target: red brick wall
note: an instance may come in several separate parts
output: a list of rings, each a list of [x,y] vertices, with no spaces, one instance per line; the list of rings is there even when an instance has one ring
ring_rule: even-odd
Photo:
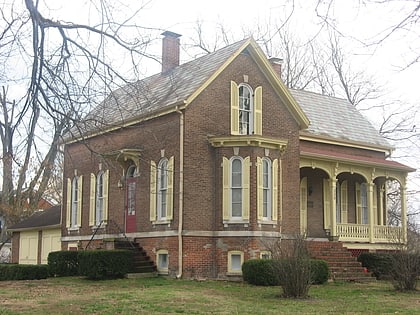
[[[99,136],[86,141],[86,145],[78,143],[66,145],[65,149],[63,207],[62,217],[63,221],[62,232],[64,236],[68,235],[65,225],[66,217],[66,197],[67,178],[73,178],[75,168],[78,175],[83,175],[83,192],[82,229],[78,232],[71,232],[75,235],[88,235],[93,234],[89,225],[90,172],[97,174],[99,170],[99,162],[103,163],[103,169],[110,169],[109,190],[109,219],[115,221],[122,230],[125,226],[124,218],[125,208],[125,189],[118,189],[117,184],[123,174],[122,168],[115,160],[116,156],[110,156],[111,153],[121,149],[132,148],[142,149],[140,160],[140,174],[137,178],[136,204],[137,226],[137,231],[153,231],[167,229],[161,226],[152,227],[150,220],[149,204],[150,178],[150,161],[154,160],[157,164],[161,157],[161,150],[165,149],[165,157],[175,156],[174,197],[178,192],[178,184],[177,177],[179,166],[179,141],[178,137],[179,131],[179,114],[174,113],[159,119],[155,119],[111,133],[106,136]],[[178,203],[174,201],[174,218],[173,227],[177,225],[177,213]],[[115,226],[110,228],[116,230]]]
[[[297,124],[257,66],[247,54],[241,54],[185,110],[184,195],[184,219],[183,230],[188,231],[259,231],[282,232],[286,234],[296,234],[299,230],[299,129]],[[109,217],[124,228],[125,191],[117,188],[117,183],[123,173],[121,167],[112,159],[103,155],[119,149],[130,148],[141,148],[140,175],[137,180],[138,186],[136,195],[137,209],[137,232],[173,231],[178,229],[179,155],[179,113],[174,113],[169,115],[151,120],[113,132],[106,136],[99,136],[86,141],[87,146],[83,144],[68,144],[65,149],[64,179],[73,178],[75,168],[79,175],[84,175],[82,229],[69,234],[76,237],[80,235],[90,236],[92,232],[88,225],[90,172],[97,174],[99,161],[103,163],[103,169],[110,169],[109,206]],[[281,178],[283,191],[279,191],[279,204],[283,209],[283,217],[279,219],[278,226],[267,225],[261,227],[257,226],[256,209],[256,158],[264,156],[264,148],[240,148],[240,156],[251,156],[250,226],[232,225],[224,227],[222,223],[222,170],[221,165],[223,156],[230,157],[234,154],[232,148],[215,149],[208,143],[208,136],[230,136],[230,81],[243,82],[244,75],[248,75],[248,84],[254,89],[258,86],[263,86],[263,136],[285,139],[288,143],[285,153],[281,156],[279,150],[270,149],[269,155],[271,159],[281,159]],[[201,237],[183,236],[183,271],[187,277],[205,276],[210,277],[222,277],[227,271],[227,252],[233,250],[243,250],[245,259],[258,257],[262,244],[260,239],[252,237]],[[162,148],[166,157],[175,156],[174,193],[174,219],[170,226],[164,225],[152,226],[149,219],[149,206],[150,160],[159,161]],[[144,237],[137,240],[154,260],[158,249],[167,249],[169,253],[169,273],[174,276],[178,271],[178,237]],[[66,207],[63,207],[63,236],[69,235],[65,227]],[[66,184],[65,180],[63,205],[66,205]]]
[[[13,232],[12,237],[12,249],[11,247],[12,255],[12,263],[18,263],[19,261],[20,242],[20,232]]]

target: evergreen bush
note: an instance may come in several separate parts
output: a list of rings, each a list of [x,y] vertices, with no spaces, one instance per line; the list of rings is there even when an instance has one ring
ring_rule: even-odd
[[[262,286],[274,286],[279,285],[278,277],[274,271],[273,265],[273,261],[270,259],[252,259],[244,262],[242,266],[242,270],[243,280],[250,284]]]
[[[34,265],[12,264],[0,264],[0,280],[4,281],[7,280],[31,280],[46,279],[49,273],[48,269],[48,265]]]
[[[133,251],[129,250],[90,250],[86,251],[80,251],[78,256],[79,262],[79,274],[86,277],[89,279],[98,280],[96,279],[119,278],[123,277],[132,269],[133,255]]]
[[[310,260],[311,276],[311,280],[312,284],[322,284],[326,283],[329,277],[329,268],[327,262],[323,260],[312,259]]]
[[[61,277],[66,276],[75,276],[79,275],[78,251],[58,251],[54,252],[50,252],[48,256],[48,264],[51,277],[52,276],[57,276]]]

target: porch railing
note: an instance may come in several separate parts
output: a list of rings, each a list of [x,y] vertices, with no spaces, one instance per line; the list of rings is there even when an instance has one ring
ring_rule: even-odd
[[[336,224],[336,236],[338,236],[340,241],[371,242],[369,241],[384,243],[399,243],[403,241],[403,231],[401,227],[389,226],[381,226],[375,225],[373,228],[373,240],[370,240],[370,225],[364,224],[353,224],[350,223],[346,224]]]

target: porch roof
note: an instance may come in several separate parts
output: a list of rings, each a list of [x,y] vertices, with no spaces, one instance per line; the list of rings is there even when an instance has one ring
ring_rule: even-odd
[[[412,172],[417,170],[415,169],[395,161],[372,157],[363,156],[357,155],[352,155],[344,153],[339,152],[335,152],[328,150],[316,148],[304,147],[300,152],[300,156],[304,157],[308,157],[319,158],[326,160],[340,161],[345,162],[365,165],[370,166],[383,167],[383,168],[401,171],[408,172]]]

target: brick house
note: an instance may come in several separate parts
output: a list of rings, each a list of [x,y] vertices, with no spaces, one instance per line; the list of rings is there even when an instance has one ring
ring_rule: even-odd
[[[173,276],[223,278],[240,275],[242,261],[270,255],[264,244],[267,239],[291,239],[302,232],[309,241],[338,242],[355,251],[388,249],[398,235],[403,243],[406,231],[405,181],[411,168],[387,159],[392,149],[363,116],[344,100],[304,91],[288,90],[279,78],[279,65],[276,59],[268,60],[254,39],[246,39],[179,66],[179,35],[165,31],[163,41],[162,72],[114,91],[75,128],[65,142],[62,249],[111,247],[114,239],[125,237],[140,245],[156,264],[159,272]],[[396,179],[401,198],[402,227],[388,226],[386,218],[386,182]]]

